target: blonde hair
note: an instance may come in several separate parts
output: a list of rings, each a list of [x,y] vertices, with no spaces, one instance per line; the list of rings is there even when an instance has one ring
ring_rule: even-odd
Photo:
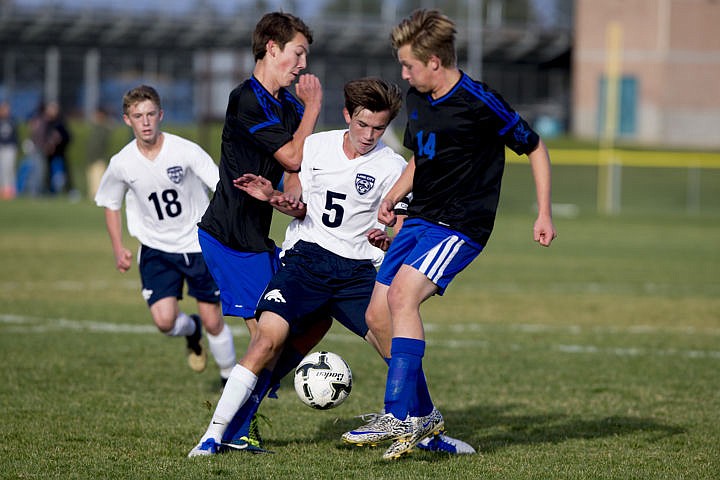
[[[392,30],[391,35],[392,48],[396,51],[406,45],[410,45],[413,55],[419,60],[426,64],[431,56],[435,55],[439,58],[443,67],[450,68],[454,67],[456,63],[455,38],[457,32],[453,21],[436,9],[421,9],[415,11]]]

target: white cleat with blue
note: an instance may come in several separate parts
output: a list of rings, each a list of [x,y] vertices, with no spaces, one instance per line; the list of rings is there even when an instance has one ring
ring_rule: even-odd
[[[428,436],[417,444],[417,449],[434,452],[443,452],[455,455],[468,454],[475,454],[476,450],[469,444],[461,440],[443,434]]]
[[[221,449],[221,444],[217,442],[212,438],[209,438],[195,446],[188,454],[188,458],[193,458],[193,457],[214,455],[220,453]]]

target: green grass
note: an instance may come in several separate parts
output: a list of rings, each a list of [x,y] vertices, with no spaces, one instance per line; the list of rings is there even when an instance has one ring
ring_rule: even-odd
[[[261,410],[273,423],[261,429],[272,455],[229,454],[209,459],[186,459],[186,454],[205,429],[219,395],[216,365],[198,376],[185,365],[183,340],[167,338],[154,331],[140,292],[136,267],[124,276],[115,270],[101,210],[85,202],[71,204],[62,199],[0,203],[0,259],[0,354],[4,363],[0,377],[0,478],[183,478],[296,479],[341,478],[409,479],[432,478],[505,479],[720,479],[720,226],[716,213],[687,216],[662,209],[666,191],[655,193],[661,208],[603,218],[582,207],[578,218],[556,218],[560,236],[549,250],[531,242],[532,216],[524,173],[512,166],[494,236],[483,255],[451,285],[444,298],[433,298],[422,308],[429,343],[424,364],[434,400],[444,414],[449,434],[466,440],[479,450],[478,456],[455,457],[417,452],[397,462],[382,462],[382,449],[349,448],[338,441],[342,432],[359,424],[354,416],[381,408],[386,367],[367,345],[335,325],[320,347],[342,354],[354,371],[354,391],[342,406],[322,413],[301,405],[286,378],[278,400],[265,400]],[[564,203],[583,190],[574,182],[558,183],[556,191]],[[238,352],[242,353],[248,340],[242,325],[231,319]],[[274,237],[282,238],[279,224]]]

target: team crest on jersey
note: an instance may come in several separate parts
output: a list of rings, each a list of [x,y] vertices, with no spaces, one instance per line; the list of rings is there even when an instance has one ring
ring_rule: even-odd
[[[167,169],[168,176],[171,181],[176,184],[180,184],[184,177],[184,172],[182,167],[178,166],[174,166]]]
[[[373,187],[375,182],[375,178],[371,176],[366,174],[358,173],[356,176],[355,183],[356,189],[361,196],[369,192]]]
[[[530,135],[529,129],[521,121],[517,126],[514,131],[514,136],[515,140],[522,144],[526,144]]]

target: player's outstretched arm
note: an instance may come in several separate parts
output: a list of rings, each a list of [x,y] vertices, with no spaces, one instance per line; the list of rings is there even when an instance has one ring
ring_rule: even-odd
[[[281,194],[281,195],[272,197],[269,202],[275,209],[287,215],[298,218],[303,218],[306,214],[306,205],[291,194]]]
[[[107,230],[110,238],[117,269],[121,272],[127,272],[130,268],[132,264],[132,252],[123,246],[122,239],[122,220],[120,211],[107,208],[105,210],[105,218]]]
[[[233,180],[234,186],[251,196],[261,201],[269,201],[273,196],[282,194],[283,193],[274,189],[270,181],[261,176],[249,173],[247,173]]]
[[[284,193],[274,189],[270,181],[261,176],[249,173],[247,173],[233,180],[234,186],[251,196],[261,201],[268,202],[276,209],[282,213],[295,217],[301,218],[305,216],[306,210],[304,203],[299,200],[297,191],[292,187],[293,192]],[[288,184],[293,185],[292,180]],[[297,177],[294,173],[292,176]],[[299,189],[299,181],[297,186]]]
[[[541,139],[536,148],[528,154],[534,179],[536,190],[536,196],[538,208],[538,216],[534,224],[533,231],[534,240],[543,246],[549,246],[558,235],[552,220],[551,191],[551,164],[547,148]]]

